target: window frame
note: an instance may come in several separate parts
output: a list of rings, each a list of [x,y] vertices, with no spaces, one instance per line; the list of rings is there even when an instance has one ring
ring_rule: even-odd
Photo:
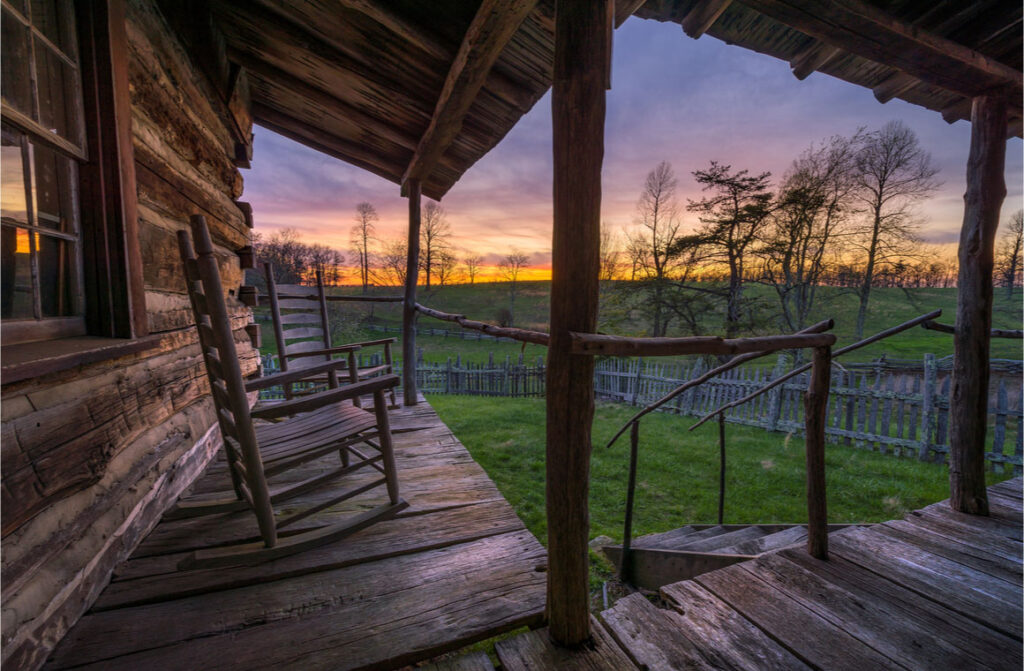
[[[79,145],[50,132],[5,102],[0,110],[4,122],[30,135],[32,139],[79,158],[77,206],[80,254],[79,259],[85,335],[107,338],[134,339],[148,334],[141,256],[138,239],[137,200],[128,77],[128,52],[124,0],[76,0],[70,19],[74,22],[82,104]],[[38,320],[5,320],[0,328],[5,351],[29,341],[59,339],[68,335],[61,317]],[[7,0],[2,0],[6,11],[19,13]],[[41,36],[32,28],[32,38]]]

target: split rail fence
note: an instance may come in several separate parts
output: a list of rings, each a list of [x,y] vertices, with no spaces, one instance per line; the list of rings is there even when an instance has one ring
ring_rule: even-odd
[[[833,442],[893,455],[940,461],[948,454],[950,378],[946,362],[926,354],[923,367],[895,366],[884,363],[834,365],[825,434]],[[417,388],[424,393],[516,397],[543,397],[545,393],[545,368],[542,356],[529,365],[521,356],[496,362],[492,354],[488,363],[465,363],[459,358],[442,363],[417,362]],[[595,392],[599,399],[644,407],[686,382],[703,374],[709,368],[700,358],[690,365],[614,357],[597,361],[594,378]],[[700,417],[753,392],[790,370],[786,356],[780,356],[774,368],[747,366],[735,368],[686,391],[658,411]],[[1007,465],[1020,474],[1023,458],[1024,393],[1012,383],[1016,376],[994,376],[990,397],[988,462],[999,472]],[[746,403],[725,411],[726,421],[781,432],[803,433],[804,425],[803,398],[810,374],[803,374]],[[264,357],[264,373],[276,371],[276,356]],[[377,364],[376,354],[361,359],[360,366]],[[260,398],[277,398],[272,391]]]

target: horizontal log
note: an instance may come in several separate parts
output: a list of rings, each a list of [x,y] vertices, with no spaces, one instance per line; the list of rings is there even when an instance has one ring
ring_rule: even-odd
[[[547,346],[549,342],[549,335],[543,332],[507,327],[500,327],[469,319],[462,315],[446,313],[429,308],[417,303],[416,310],[423,314],[441,320],[457,323],[464,328],[481,331],[496,337],[506,337],[514,340]]]
[[[615,356],[668,356],[698,354],[726,355],[759,352],[769,352],[790,349],[830,346],[835,343],[836,337],[831,334],[800,334],[730,339],[726,339],[716,336],[706,336],[671,338],[637,338],[570,332],[572,341],[571,350],[572,354],[585,354]]]
[[[1024,339],[1024,331],[1018,330],[996,329],[994,328],[990,330],[990,338]],[[921,324],[922,328],[950,334],[955,334],[956,331],[955,326],[929,320]]]

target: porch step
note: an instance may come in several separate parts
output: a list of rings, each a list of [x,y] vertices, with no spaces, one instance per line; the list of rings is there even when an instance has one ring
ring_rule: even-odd
[[[788,546],[803,542],[807,537],[807,529],[802,526],[796,526],[765,535],[729,546],[724,546],[714,551],[724,554],[742,554],[757,555],[781,549]]]

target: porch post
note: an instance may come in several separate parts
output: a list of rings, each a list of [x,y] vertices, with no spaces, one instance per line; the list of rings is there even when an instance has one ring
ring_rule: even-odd
[[[967,170],[967,185],[964,216],[959,244],[958,302],[954,338],[949,454],[951,507],[960,512],[988,515],[988,504],[985,483],[985,445],[988,398],[990,339],[993,290],[992,279],[995,237],[1002,203],[1006,194],[1004,177],[1007,125],[1007,99],[1002,91],[973,98],[971,141]]]
[[[554,174],[553,179],[554,206],[550,324],[551,337],[548,351],[547,394],[546,503],[547,507],[549,567],[547,589],[547,610],[550,637],[559,645],[576,646],[589,640],[588,536],[589,532],[588,487],[593,410],[593,358],[570,354],[569,331],[594,332],[598,307],[599,239],[605,103],[605,91],[609,76],[613,4],[612,0],[557,0],[552,105]]]
[[[417,318],[416,306],[416,292],[418,276],[421,184],[419,179],[410,179],[405,183],[408,189],[409,211],[409,227],[407,249],[407,268],[404,291],[402,340],[404,405],[411,406],[417,404],[415,330]]]

